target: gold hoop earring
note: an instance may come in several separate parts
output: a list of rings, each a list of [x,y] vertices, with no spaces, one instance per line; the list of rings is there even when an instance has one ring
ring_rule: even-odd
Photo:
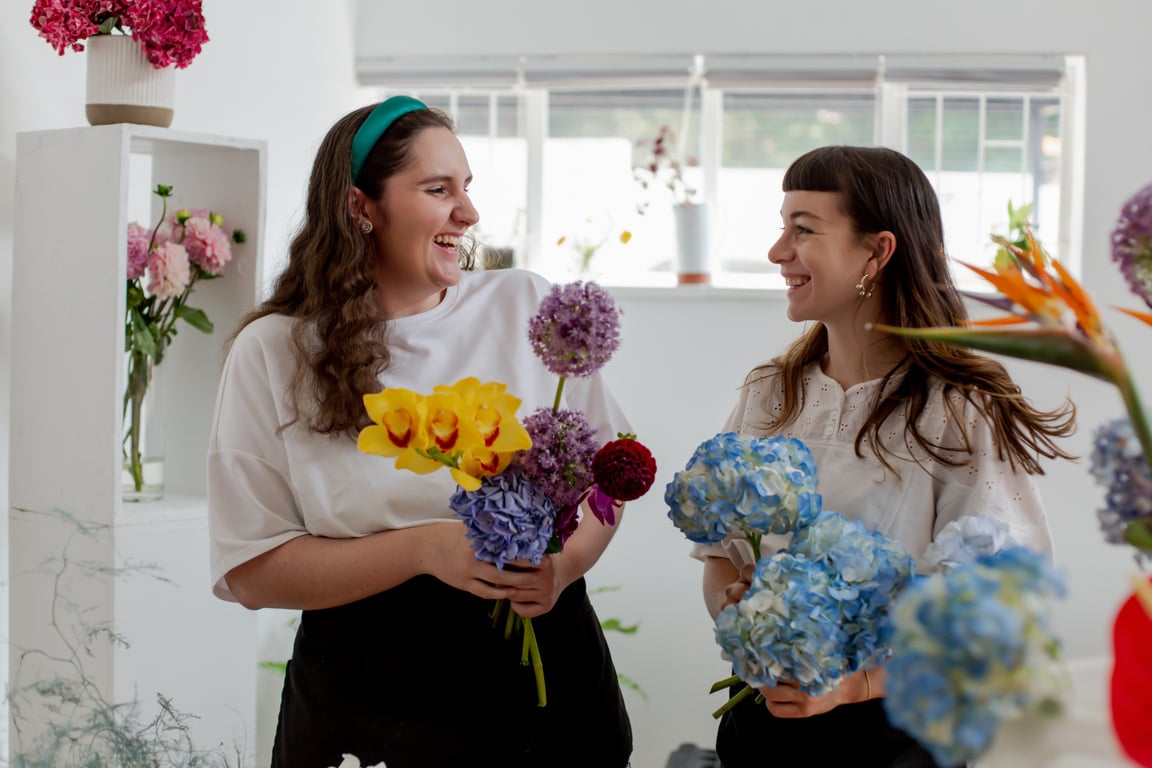
[[[858,291],[858,295],[863,298],[870,298],[873,294],[874,282],[871,284],[868,283],[874,279],[866,273],[862,277],[860,281],[855,287]]]
[[[364,218],[359,221],[359,228],[362,233],[366,235],[372,233],[374,226],[371,220]]]

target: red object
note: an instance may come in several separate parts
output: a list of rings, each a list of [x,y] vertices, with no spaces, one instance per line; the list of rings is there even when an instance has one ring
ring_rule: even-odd
[[[605,494],[619,501],[628,501],[636,499],[645,494],[650,488],[654,481],[656,473],[656,463],[649,449],[631,436],[624,436],[606,444],[593,456],[592,471],[596,485]]]
[[[1152,617],[1136,596],[1132,595],[1122,606],[1117,615],[1113,629],[1114,663],[1110,687],[1113,728],[1126,754],[1140,766],[1152,766]]]

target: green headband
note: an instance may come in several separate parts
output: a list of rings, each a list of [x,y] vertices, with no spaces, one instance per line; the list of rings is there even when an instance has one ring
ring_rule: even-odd
[[[352,141],[351,154],[351,171],[354,184],[356,183],[369,153],[391,124],[402,115],[414,111],[429,108],[423,102],[408,96],[394,96],[377,105],[358,129]]]

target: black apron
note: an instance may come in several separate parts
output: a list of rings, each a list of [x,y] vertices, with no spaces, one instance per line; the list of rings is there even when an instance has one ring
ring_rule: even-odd
[[[632,751],[631,728],[608,647],[582,578],[566,589],[551,612],[533,619],[547,686],[548,706],[538,708],[533,668],[520,664],[521,642],[517,634],[508,640],[489,616],[495,603],[450,587],[430,576],[420,576],[384,593],[338,608],[303,612],[287,670],[271,768],[326,768],[340,765],[342,753],[355,754],[366,767],[385,762],[389,768],[454,768],[467,765],[499,765],[507,767],[624,768]]]
[[[929,753],[910,736],[889,723],[881,699],[840,706],[826,713],[805,718],[775,718],[762,703],[755,703],[755,696],[749,696],[722,716],[717,735],[717,753],[723,768],[789,768],[793,766],[852,766],[856,768],[940,768]],[[742,682],[730,689],[731,696],[745,686]]]

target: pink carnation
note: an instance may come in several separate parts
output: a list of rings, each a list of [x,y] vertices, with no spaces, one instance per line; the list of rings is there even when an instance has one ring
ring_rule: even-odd
[[[219,274],[227,262],[231,260],[230,240],[226,233],[207,218],[194,216],[185,221],[183,245],[187,249],[190,261],[211,275]]]
[[[134,280],[144,275],[147,266],[148,250],[150,239],[150,231],[133,222],[128,224],[127,231],[127,280]]]
[[[180,295],[190,281],[190,274],[188,254],[184,246],[173,242],[167,242],[155,248],[149,256],[147,265],[148,281],[147,289],[150,294],[162,299],[172,298]]]

